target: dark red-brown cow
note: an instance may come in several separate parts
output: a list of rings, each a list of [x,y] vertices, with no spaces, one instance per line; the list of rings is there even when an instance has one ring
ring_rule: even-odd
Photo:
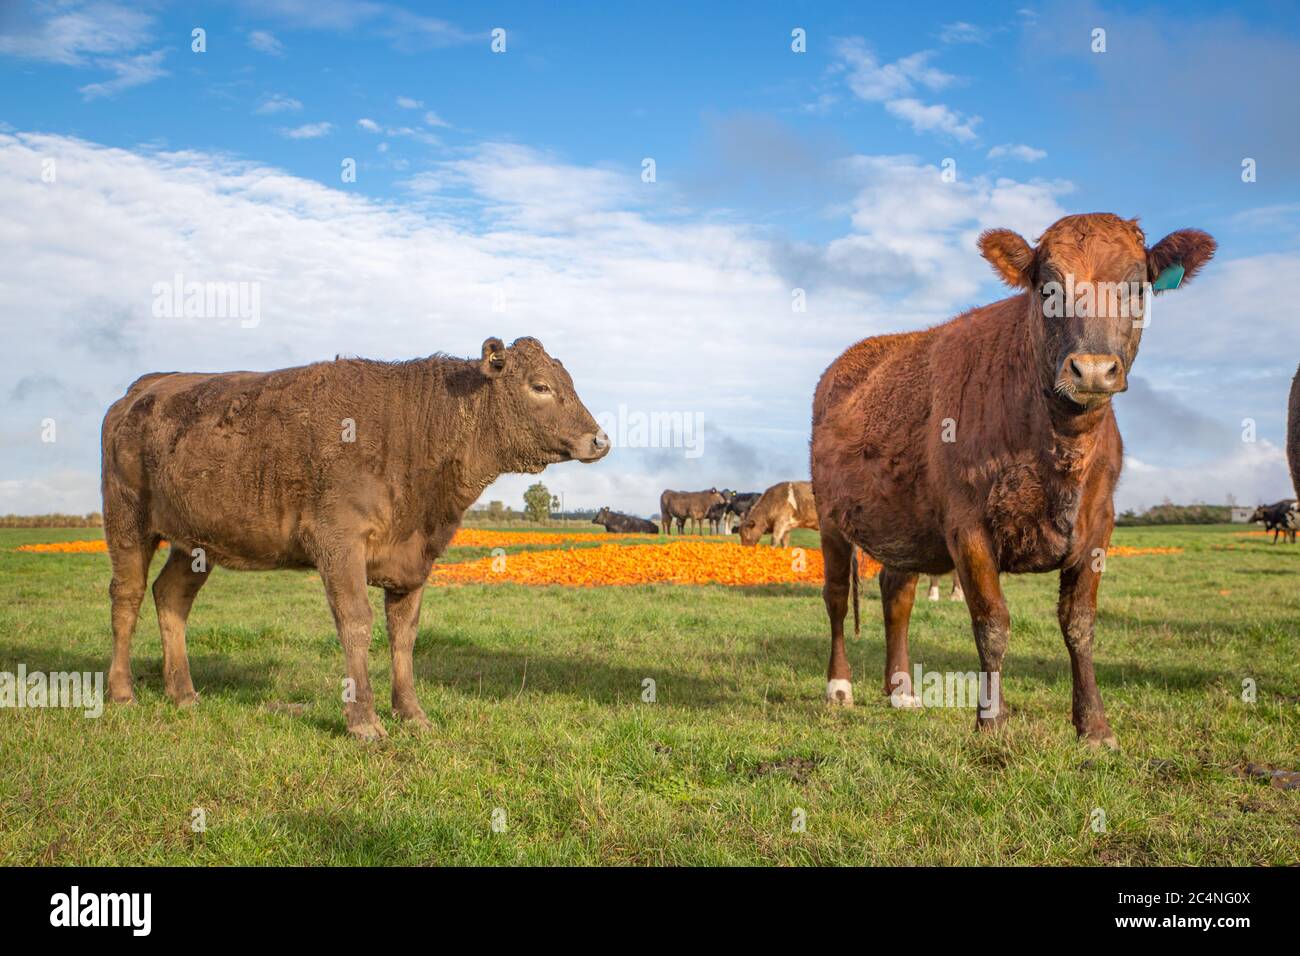
[[[1179,230],[1149,248],[1136,221],[1105,214],[1067,216],[1046,230],[1035,248],[1009,229],[990,230],[980,237],[980,249],[999,275],[1020,293],[924,331],[868,338],[847,350],[825,371],[814,396],[811,465],[826,570],[824,594],[832,635],[827,694],[830,701],[850,705],[852,694],[843,628],[851,581],[854,543],[885,566],[880,579],[886,635],[885,693],[903,707],[918,704],[909,674],[908,625],[919,573],[942,574],[955,568],[966,596],[985,682],[993,693],[976,714],[979,728],[995,728],[1008,718],[1000,683],[1011,624],[998,573],[1060,571],[1059,621],[1072,663],[1074,727],[1090,745],[1116,745],[1095,681],[1092,652],[1097,590],[1114,519],[1112,495],[1120,470],[1123,450],[1110,399],[1125,389],[1146,320],[1149,294],[1194,276],[1215,251],[1215,240],[1200,230]]]

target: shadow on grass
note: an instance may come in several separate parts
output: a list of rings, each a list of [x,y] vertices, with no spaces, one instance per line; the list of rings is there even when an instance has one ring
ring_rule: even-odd
[[[452,645],[422,635],[415,652],[414,665],[416,679],[444,686],[467,696],[503,699],[526,693],[562,694],[608,704],[629,703],[641,699],[644,679],[654,679],[659,702],[690,707],[707,708],[735,702],[730,684],[667,668],[651,659],[641,664],[615,664],[601,657],[575,653],[571,655],[528,654],[473,646]]]
[[[1237,679],[1233,671],[1184,664],[1148,665],[1129,661],[1109,663],[1100,652],[1095,659],[1097,679],[1103,691],[1107,685],[1136,685],[1164,690],[1194,689],[1214,686]],[[804,635],[777,635],[764,640],[762,649],[756,649],[754,654],[796,670],[823,674],[830,637],[813,641]],[[1051,657],[1016,653],[1014,635],[1002,670],[1006,677],[1018,681],[1026,680],[1046,686],[1071,685],[1070,658],[1062,640],[1060,655]],[[979,661],[973,636],[968,651],[914,640],[910,649],[912,666],[920,664],[925,671],[962,672],[979,671]],[[867,638],[867,669],[862,668],[863,652],[861,643],[849,639],[849,651],[856,681],[883,682],[884,641],[878,636]]]
[[[234,660],[229,657],[191,654],[191,673],[195,688],[201,696],[206,692],[221,693],[241,702],[251,704],[262,702],[273,681],[274,665],[266,660]],[[103,672],[106,679],[112,653],[107,648],[103,654],[92,654],[45,649],[0,642],[0,670],[14,672],[20,663],[29,672]],[[164,684],[161,654],[134,654],[131,661],[137,689],[143,684],[162,693]]]

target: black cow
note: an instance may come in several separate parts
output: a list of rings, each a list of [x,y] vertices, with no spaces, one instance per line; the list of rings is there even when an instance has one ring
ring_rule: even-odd
[[[608,507],[602,507],[593,519],[593,523],[604,526],[607,532],[614,533],[638,533],[659,534],[659,527],[652,522],[638,517],[611,511]]]
[[[757,493],[739,493],[725,489],[722,493],[727,500],[722,503],[717,503],[711,506],[707,514],[711,534],[731,534],[731,516],[735,515],[741,522],[761,495]]]
[[[1295,543],[1297,530],[1300,526],[1300,512],[1295,499],[1288,499],[1269,505],[1260,505],[1249,518],[1250,523],[1264,523],[1266,531],[1274,531],[1272,543],[1276,544],[1280,533],[1287,543]]]

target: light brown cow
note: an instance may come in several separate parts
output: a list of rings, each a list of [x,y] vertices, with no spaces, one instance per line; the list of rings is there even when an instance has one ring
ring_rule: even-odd
[[[776,484],[765,491],[750,509],[739,527],[741,543],[747,546],[756,546],[764,534],[771,534],[773,547],[788,547],[790,531],[796,528],[819,529],[817,509],[813,495],[811,481],[789,481]]]
[[[1215,240],[1199,230],[1179,230],[1149,248],[1137,222],[1106,214],[1067,216],[1047,229],[1034,248],[1011,230],[990,230],[979,238],[982,254],[1017,294],[923,331],[869,338],[849,348],[823,373],[813,401],[812,478],[820,514],[825,573],[824,599],[832,630],[827,699],[847,706],[853,699],[843,626],[853,574],[855,544],[884,566],[880,576],[886,643],[884,692],[899,706],[915,706],[908,656],[908,626],[919,573],[941,574],[956,569],[966,597],[988,698],[977,711],[977,727],[991,729],[1008,719],[1000,675],[1010,635],[1010,619],[998,574],[1060,570],[1059,620],[1073,669],[1072,720],[1079,737],[1092,745],[1116,745],[1096,684],[1092,655],[1097,592],[1114,521],[1113,494],[1122,462],[1122,445],[1110,399],[1125,389],[1146,320],[1149,293],[1193,277],[1215,251]]]
[[[510,347],[490,337],[476,361],[439,356],[396,363],[349,359],[263,373],[164,373],[143,376],[108,410],[102,429],[103,526],[112,563],[111,595],[114,648],[108,695],[118,703],[135,699],[129,651],[152,557],[161,537],[170,541],[169,557],[152,585],[162,638],[165,690],[182,707],[196,701],[186,646],[186,622],[192,603],[215,565],[237,569],[316,568],[320,573],[346,659],[346,729],[363,740],[387,736],[376,714],[367,664],[373,621],[366,584],[383,588],[392,662],[392,706],[396,716],[425,728],[430,724],[415,695],[412,656],[421,598],[433,562],[445,550],[469,505],[503,472],[539,473],[549,464],[570,460],[593,462],[607,455],[611,443],[578,398],[569,375],[534,338],[520,338]]]
[[[674,521],[679,535],[685,534],[685,523],[689,518],[693,532],[703,534],[710,508],[718,504],[726,504],[726,498],[715,488],[699,492],[688,492],[665,490],[661,495],[660,524],[664,534],[671,534]]]

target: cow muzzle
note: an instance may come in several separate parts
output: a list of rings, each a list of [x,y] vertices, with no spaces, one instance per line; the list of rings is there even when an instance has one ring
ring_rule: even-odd
[[[1085,406],[1098,403],[1127,388],[1126,374],[1123,362],[1117,354],[1073,353],[1064,360],[1058,379],[1058,389],[1077,403]]]
[[[590,463],[597,461],[606,456],[611,449],[612,444],[608,436],[602,428],[583,436],[574,443],[570,453],[573,458],[581,462]]]

